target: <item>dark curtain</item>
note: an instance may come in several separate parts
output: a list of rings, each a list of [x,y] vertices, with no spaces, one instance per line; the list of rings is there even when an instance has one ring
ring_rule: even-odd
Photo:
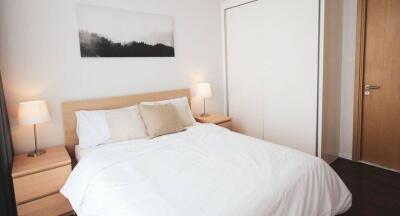
[[[16,208],[13,187],[11,175],[12,167],[13,154],[13,150],[10,132],[10,129],[4,94],[3,86],[0,72],[0,164],[0,215],[9,216],[16,216]]]

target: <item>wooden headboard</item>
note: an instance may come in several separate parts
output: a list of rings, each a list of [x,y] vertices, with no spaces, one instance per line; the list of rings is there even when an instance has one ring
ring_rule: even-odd
[[[122,96],[105,98],[84,100],[76,101],[71,101],[62,103],[63,120],[64,124],[65,141],[65,145],[70,155],[74,157],[75,155],[74,148],[78,143],[78,138],[76,132],[76,119],[75,112],[81,110],[102,110],[115,109],[134,105],[144,101],[154,101],[171,99],[179,97],[187,97],[190,105],[191,97],[191,89],[178,89],[180,90],[175,90],[142,94]]]

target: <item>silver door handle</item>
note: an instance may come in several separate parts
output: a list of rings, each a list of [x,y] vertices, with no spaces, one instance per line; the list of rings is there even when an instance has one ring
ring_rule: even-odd
[[[380,89],[380,86],[376,85],[368,85],[368,84],[364,86],[364,89],[367,90],[375,90]]]

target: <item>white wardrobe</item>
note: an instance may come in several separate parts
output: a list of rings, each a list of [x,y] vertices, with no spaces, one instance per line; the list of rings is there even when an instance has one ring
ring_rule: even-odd
[[[324,34],[328,29],[341,32],[339,7],[330,13],[325,13],[326,8],[331,11],[331,7],[325,8],[327,4],[322,0],[258,0],[254,1],[233,0],[223,3],[223,22],[226,102],[226,113],[233,118],[233,129],[241,133],[287,146],[315,155],[322,156],[324,149],[333,155],[338,155],[334,146],[340,145],[336,139],[339,125],[336,120],[339,116],[340,109],[335,110],[335,106],[339,107],[336,96],[340,96],[340,68],[327,68],[325,63],[340,57],[340,53],[335,46],[341,42],[339,38],[332,37],[329,41],[334,50],[324,50],[329,44],[325,40]],[[325,22],[325,14],[331,16],[331,24]],[[329,73],[331,79],[325,81],[323,73]],[[331,106],[330,112],[326,115],[327,105]],[[336,4],[337,0],[326,0]]]

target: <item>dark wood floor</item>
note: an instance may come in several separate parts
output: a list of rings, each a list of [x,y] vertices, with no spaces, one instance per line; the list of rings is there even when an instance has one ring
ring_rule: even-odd
[[[339,158],[339,159],[332,163],[331,165],[342,179],[353,195],[353,200],[351,209],[343,215],[346,216],[400,216],[400,173],[389,171],[364,164],[351,161]]]

